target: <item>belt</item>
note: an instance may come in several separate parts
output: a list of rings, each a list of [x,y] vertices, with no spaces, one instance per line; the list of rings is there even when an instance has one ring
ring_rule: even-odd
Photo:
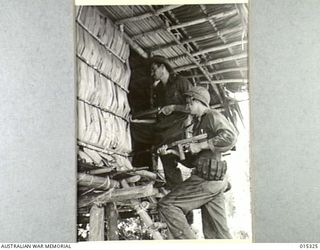
[[[226,161],[220,161],[213,159],[204,158],[200,158],[197,162],[194,174],[206,180],[212,181],[213,180],[218,181],[223,180],[227,170],[227,165]]]

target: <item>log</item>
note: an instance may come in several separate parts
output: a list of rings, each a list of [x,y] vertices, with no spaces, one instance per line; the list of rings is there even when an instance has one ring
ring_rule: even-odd
[[[104,190],[108,190],[111,188],[119,187],[119,182],[112,180],[111,181],[109,177],[102,177],[86,174],[82,173],[78,173],[78,177],[77,180],[79,185],[82,186],[98,189]]]
[[[107,203],[105,209],[106,224],[107,226],[106,236],[107,240],[119,240],[119,234],[117,224],[118,226],[118,219],[119,215],[117,209],[116,204],[112,202],[113,203]]]
[[[88,206],[94,204],[92,203],[100,204],[104,204],[110,202],[122,201],[131,199],[135,199],[154,195],[158,192],[158,190],[154,188],[152,184],[147,184],[149,185],[132,187],[120,189],[111,189],[107,191],[100,194],[89,194],[82,196],[79,197],[78,203],[78,207],[80,208]]]
[[[139,175],[139,176],[147,178],[153,180],[158,180],[157,176],[158,175],[154,173],[146,170],[141,170],[134,172],[134,174]]]
[[[89,234],[89,241],[104,241],[104,207],[100,207],[95,204],[91,207],[90,211]]]
[[[154,225],[154,223],[148,214],[145,210],[142,204],[136,199],[131,199],[130,201],[131,205],[136,211],[138,215],[139,215],[141,219],[147,227],[149,232],[152,234],[154,240],[163,240],[162,236],[161,235],[157,230]],[[129,188],[129,187],[128,183],[124,180],[120,182],[124,188]]]

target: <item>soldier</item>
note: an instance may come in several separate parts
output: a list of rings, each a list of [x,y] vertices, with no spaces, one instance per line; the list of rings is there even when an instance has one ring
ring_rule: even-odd
[[[221,153],[231,149],[236,143],[237,134],[233,127],[223,115],[216,111],[209,108],[210,96],[207,90],[202,87],[194,87],[185,94],[190,112],[194,116],[195,124],[193,128],[193,136],[198,135],[205,132],[208,136],[206,141],[190,144],[189,151],[186,156],[185,165],[195,170],[189,179],[180,184],[175,188],[159,202],[159,213],[166,223],[170,233],[175,239],[196,239],[196,236],[188,224],[185,215],[194,209],[201,208],[204,238],[209,239],[227,239],[232,238],[227,225],[224,201],[224,192],[228,185],[225,175],[227,168],[226,162],[221,160]],[[166,155],[172,151],[163,146],[160,151],[161,154]]]
[[[185,133],[188,119],[189,111],[186,104],[186,100],[184,94],[194,86],[190,82],[190,81],[174,73],[173,69],[168,60],[168,59],[162,56],[157,55],[151,58],[151,75],[155,82],[154,86],[152,88],[152,105],[155,107],[160,107],[158,118],[155,130],[156,137],[156,141],[158,145],[166,144],[171,142],[185,138]],[[171,189],[183,181],[181,172],[177,165],[176,156],[170,155],[165,155],[160,157],[163,165],[168,189]]]

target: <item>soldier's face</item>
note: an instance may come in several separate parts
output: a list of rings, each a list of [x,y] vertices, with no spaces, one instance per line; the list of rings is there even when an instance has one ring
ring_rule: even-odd
[[[197,101],[192,97],[187,97],[186,102],[187,102],[187,106],[190,112],[190,114],[195,115],[197,114]]]
[[[163,74],[164,66],[162,64],[160,65],[153,63],[151,66],[151,77],[155,80],[160,80]]]

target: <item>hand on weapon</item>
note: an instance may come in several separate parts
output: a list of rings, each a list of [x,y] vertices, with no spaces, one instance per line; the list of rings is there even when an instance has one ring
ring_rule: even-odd
[[[158,148],[157,152],[159,155],[163,155],[172,154],[179,156],[179,154],[176,150],[172,149],[168,149],[168,145],[164,145],[162,146],[159,148]]]
[[[169,115],[174,111],[175,105],[168,105],[163,107],[162,107],[159,112],[159,114],[162,113],[165,115]]]
[[[200,152],[202,150],[201,143],[191,143],[188,145],[187,152],[190,152],[192,154],[196,154]]]
[[[157,153],[162,155],[171,154],[177,155],[180,159],[181,160],[185,160],[185,152],[189,152],[193,154],[200,152],[203,149],[207,139],[207,134],[201,134],[190,138],[179,140],[171,143],[167,145],[164,145],[159,148],[158,147]],[[192,145],[191,147],[189,146]]]

